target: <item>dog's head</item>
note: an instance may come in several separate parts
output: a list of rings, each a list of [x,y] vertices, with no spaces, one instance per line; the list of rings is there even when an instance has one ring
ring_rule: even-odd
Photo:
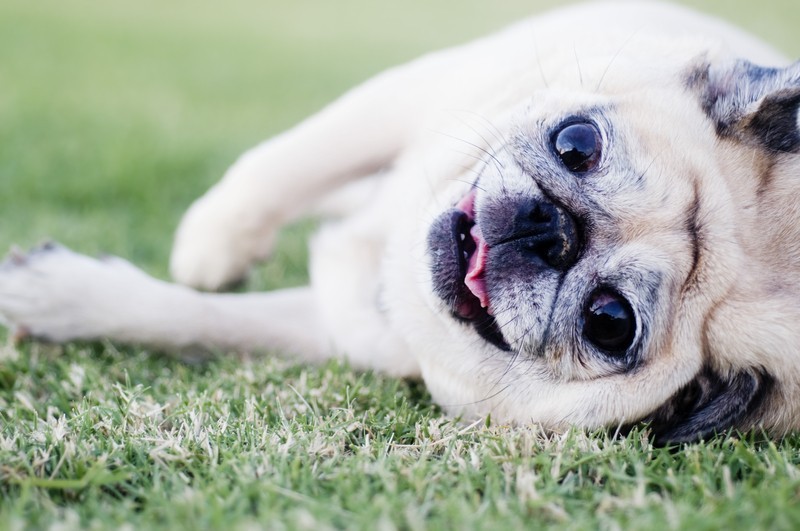
[[[447,348],[464,356],[423,363],[426,379],[441,402],[458,410],[498,412],[503,418],[555,427],[573,423],[588,426],[621,425],[649,419],[661,441],[687,441],[733,427],[746,428],[760,424],[779,431],[796,423],[800,317],[800,199],[800,132],[797,113],[800,102],[800,64],[784,69],[762,68],[741,60],[720,65],[698,60],[671,84],[590,94],[550,90],[537,94],[503,144],[495,147],[474,181],[429,227],[428,250],[433,291],[454,343]],[[470,395],[456,390],[465,377],[479,390]]]

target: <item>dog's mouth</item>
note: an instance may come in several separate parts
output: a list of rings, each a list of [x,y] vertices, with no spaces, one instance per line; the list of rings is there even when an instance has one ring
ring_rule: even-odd
[[[459,302],[459,306],[455,309],[457,314],[464,319],[474,319],[482,313],[491,314],[489,299],[484,276],[489,248],[484,239],[480,228],[475,224],[474,207],[475,193],[473,191],[463,198],[456,207],[457,215],[454,231],[459,249],[459,272],[465,286],[469,292],[469,296]]]
[[[469,193],[452,209],[444,213],[434,222],[429,237],[429,247],[433,260],[432,269],[435,291],[449,306],[452,313],[457,319],[472,324],[479,335],[488,342],[503,350],[510,350],[493,315],[490,297],[485,278],[488,261],[489,247],[482,235],[480,227],[476,224],[474,211],[475,191]]]

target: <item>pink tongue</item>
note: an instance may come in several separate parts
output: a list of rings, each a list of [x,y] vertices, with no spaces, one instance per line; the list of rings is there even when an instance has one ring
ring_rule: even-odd
[[[489,307],[489,299],[484,278],[485,266],[489,248],[482,236],[480,228],[476,225],[471,228],[470,233],[476,245],[476,249],[470,257],[467,266],[467,272],[465,278],[465,285],[479,301],[482,307],[486,309],[491,314]]]

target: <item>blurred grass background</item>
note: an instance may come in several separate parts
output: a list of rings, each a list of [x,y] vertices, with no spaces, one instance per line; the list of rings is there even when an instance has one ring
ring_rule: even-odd
[[[198,368],[138,349],[101,345],[52,348],[36,345],[0,346],[0,529],[51,528],[298,528],[516,528],[547,525],[558,528],[799,528],[800,456],[796,437],[778,444],[723,439],[677,451],[652,449],[638,432],[624,441],[577,433],[548,440],[532,429],[464,428],[442,417],[419,386],[370,374],[360,375],[335,362],[320,368],[294,367],[278,360],[220,360]],[[301,120],[350,87],[385,68],[436,48],[465,41],[559,2],[535,0],[296,1],[0,0],[0,252],[13,243],[26,247],[50,237],[83,252],[118,254],[164,278],[172,233],[183,210],[212,184],[241,151]],[[800,4],[793,1],[688,1],[752,30],[794,57],[800,57]],[[261,268],[248,287],[265,288],[304,282],[306,255],[302,238],[309,228],[301,225],[284,238],[275,261]]]

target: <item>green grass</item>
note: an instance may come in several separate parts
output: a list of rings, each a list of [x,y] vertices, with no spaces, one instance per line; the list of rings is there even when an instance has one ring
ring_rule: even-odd
[[[420,384],[355,372],[340,363],[305,368],[277,358],[224,359],[194,366],[139,349],[104,344],[56,346],[0,346],[0,528],[220,528],[321,529],[332,526],[377,529],[562,527],[566,528],[800,528],[800,437],[772,443],[751,436],[725,438],[676,450],[653,449],[642,430],[615,440],[606,433],[546,435],[535,429],[460,424],[442,416]],[[501,4],[462,0],[460,14],[451,13],[452,2],[413,0],[393,5],[362,0],[269,3],[244,0],[215,4],[200,1],[74,2],[3,0],[0,13],[0,249],[15,243],[27,247],[49,236],[86,253],[109,252],[127,257],[157,276],[165,277],[171,234],[184,208],[222,174],[236,155],[254,143],[293,124],[357,82],[387,66],[434,48],[466,40],[552,2],[510,0]],[[709,0],[698,5],[730,12],[728,17],[769,38],[792,55],[800,56],[796,25],[800,9],[794,0],[757,5],[741,0],[720,5]],[[285,234],[275,260],[257,271],[248,287],[254,289],[300,284],[306,280],[304,238],[309,225],[299,225]]]

